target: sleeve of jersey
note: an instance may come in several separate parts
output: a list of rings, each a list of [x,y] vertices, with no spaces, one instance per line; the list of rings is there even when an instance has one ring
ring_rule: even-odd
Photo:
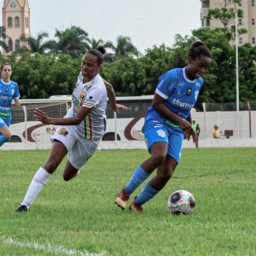
[[[167,77],[161,80],[160,81],[158,84],[155,92],[160,96],[165,99],[168,99],[174,87],[173,78],[169,76],[170,77]]]
[[[17,100],[20,98],[19,88],[17,84],[15,84],[15,89],[13,97],[16,101]]]
[[[83,102],[82,106],[85,107],[89,108],[93,108],[99,104],[101,100],[102,95],[101,91],[96,89],[93,89],[89,91],[86,95],[83,101]]]

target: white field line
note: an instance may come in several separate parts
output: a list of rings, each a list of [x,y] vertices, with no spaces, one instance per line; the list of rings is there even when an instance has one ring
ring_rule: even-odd
[[[25,242],[16,240],[10,237],[4,237],[0,236],[0,242],[4,243],[2,244],[12,245],[16,247],[33,249],[37,251],[44,251],[48,253],[52,253],[57,255],[59,254],[71,256],[105,256],[104,252],[99,254],[95,253],[91,253],[85,250],[81,251],[79,251],[75,249],[66,248],[63,246],[58,246],[47,244],[41,244],[34,242]]]

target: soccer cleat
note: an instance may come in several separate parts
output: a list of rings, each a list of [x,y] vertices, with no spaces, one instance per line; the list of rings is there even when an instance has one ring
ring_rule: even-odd
[[[26,212],[28,210],[27,206],[23,205],[20,205],[16,210],[15,212]]]
[[[124,189],[120,191],[116,196],[115,200],[115,204],[119,205],[117,206],[120,207],[123,211],[126,207],[127,202],[129,199],[130,195],[131,194],[127,193]]]
[[[143,212],[143,209],[141,205],[135,203],[137,202],[133,201],[129,207],[130,210],[137,213]]]

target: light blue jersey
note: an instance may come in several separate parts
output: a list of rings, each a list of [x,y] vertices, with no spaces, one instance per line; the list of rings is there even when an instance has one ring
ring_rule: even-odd
[[[177,68],[164,73],[160,78],[155,93],[159,95],[166,100],[165,103],[169,110],[185,120],[190,114],[190,110],[196,103],[199,92],[203,85],[203,79],[199,78],[192,81],[187,78],[185,72],[185,68]],[[184,138],[184,133],[177,122],[166,118],[155,110],[153,107],[150,107],[145,117],[144,132],[144,136],[149,150],[154,143],[159,142],[163,142],[168,144],[168,155],[178,162],[179,162],[181,156],[182,146]]]
[[[9,84],[5,83],[1,78],[0,83],[0,118],[7,120],[10,122],[11,120],[12,115],[11,114],[11,104],[13,99],[15,100],[19,99],[20,96],[18,84],[16,82],[12,81],[11,80]]]
[[[197,98],[201,89],[203,85],[203,80],[201,77],[192,81],[187,78],[185,72],[185,68],[177,68],[169,71],[160,76],[159,81],[155,93],[156,93],[166,100],[165,105],[174,113],[178,115],[183,119],[187,119],[190,114],[190,110],[196,104]],[[145,119],[146,121],[150,119],[156,120],[160,122],[171,126],[180,129],[177,123],[164,117],[159,113],[155,111],[153,107],[150,107],[147,112]]]

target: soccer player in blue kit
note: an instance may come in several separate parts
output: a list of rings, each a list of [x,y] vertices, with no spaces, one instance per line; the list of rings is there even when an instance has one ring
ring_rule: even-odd
[[[140,184],[146,180],[155,169],[157,169],[157,174],[145,186],[141,192],[130,205],[130,210],[137,212],[143,212],[142,205],[152,198],[164,187],[171,177],[181,157],[182,145],[184,138],[184,132],[191,134],[195,143],[197,143],[197,137],[191,125],[191,121],[190,110],[196,103],[200,90],[203,85],[203,80],[201,77],[211,63],[211,54],[209,49],[200,41],[196,41],[189,50],[188,55],[188,65],[183,68],[176,68],[169,71],[160,76],[159,82],[157,86],[153,100],[152,105],[148,110],[145,117],[144,131],[144,135],[147,146],[151,156],[146,160],[137,168],[128,182],[115,198],[115,202],[120,208],[125,209],[130,196]]]
[[[11,138],[12,135],[10,130],[9,127],[11,123],[12,118],[11,109],[11,105],[13,98],[15,101],[15,105],[20,105],[19,96],[20,98],[19,88],[17,83],[13,81],[10,80],[10,79],[12,72],[11,65],[7,63],[5,63],[1,65],[1,70],[0,91],[0,146],[2,146],[7,140]]]

